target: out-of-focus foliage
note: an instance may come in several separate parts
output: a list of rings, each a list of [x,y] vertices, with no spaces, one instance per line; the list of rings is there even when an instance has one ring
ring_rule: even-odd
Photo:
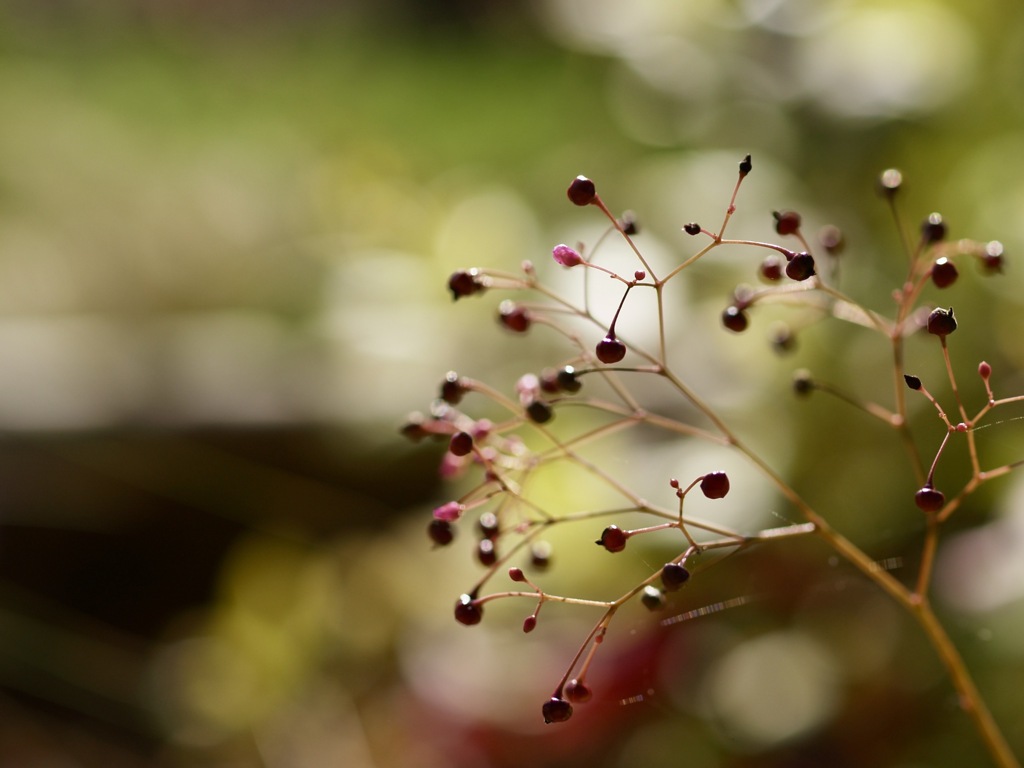
[[[502,3],[110,3],[22,1],[0,7],[0,687],[0,761],[6,764],[431,766],[616,765],[842,765],[976,765],[980,752],[927,650],[893,607],[809,544],[749,554],[687,591],[682,609],[744,597],[743,606],[657,632],[639,611],[609,638],[601,702],[559,731],[540,727],[538,712],[589,617],[553,616],[529,638],[518,632],[516,610],[499,606],[472,632],[453,623],[450,604],[478,572],[469,555],[431,551],[423,530],[439,494],[430,447],[409,448],[396,434],[405,412],[426,406],[449,367],[510,387],[518,374],[542,366],[555,338],[511,339],[493,327],[493,296],[451,304],[444,280],[457,267],[545,264],[554,243],[594,239],[596,223],[565,202],[565,184],[579,172],[597,179],[609,205],[638,211],[645,250],[662,261],[688,254],[684,222],[719,220],[739,156],[757,158],[735,224],[752,237],[771,230],[771,209],[796,207],[813,226],[836,222],[847,235],[843,287],[882,310],[905,265],[894,225],[872,190],[877,171],[894,164],[905,171],[907,228],[938,207],[955,237],[1002,240],[1009,267],[997,280],[966,274],[950,294],[961,322],[953,356],[969,372],[983,354],[1015,393],[1024,382],[1017,316],[1023,291],[1024,9],[1014,2],[738,0]],[[718,391],[766,443],[776,438],[774,414],[786,411],[785,460],[811,501],[831,498],[837,524],[881,558],[911,557],[921,521],[879,506],[909,482],[906,474],[864,478],[862,458],[877,447],[870,425],[849,427],[841,453],[826,408],[760,407],[785,389],[792,363],[764,354],[765,325],[739,341],[720,336],[714,321],[734,283],[754,273],[740,257],[702,270],[681,300],[679,341],[727,360],[707,381],[758,361],[750,384]],[[940,560],[940,587],[966,658],[1019,751],[1021,693],[1004,683],[1021,674],[1020,493],[1005,483],[980,495]],[[884,349],[813,329],[801,341],[798,360],[874,394],[887,392]],[[562,571],[589,542],[557,541],[551,576],[599,592],[601,573]],[[991,429],[991,463],[1021,459],[1013,421]],[[941,359],[912,347],[921,374],[942,375]],[[676,460],[654,445],[634,463],[662,467]],[[869,510],[842,500],[879,499]]]

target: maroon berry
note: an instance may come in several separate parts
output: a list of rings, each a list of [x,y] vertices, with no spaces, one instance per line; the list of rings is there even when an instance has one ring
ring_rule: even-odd
[[[564,695],[567,700],[574,703],[584,703],[592,699],[593,693],[591,689],[584,681],[574,678],[567,682],[564,688]]]
[[[771,254],[765,258],[760,267],[760,275],[762,279],[768,282],[775,282],[781,279],[783,274],[782,259],[776,254]]]
[[[621,361],[624,357],[626,353],[626,346],[616,338],[609,335],[602,339],[597,345],[595,351],[597,357],[602,363],[609,364],[613,364]]]
[[[565,722],[571,718],[573,710],[569,702],[559,697],[553,697],[543,704],[542,711],[545,724]]]
[[[449,449],[452,454],[456,456],[465,456],[472,452],[473,446],[473,436],[466,432],[461,431],[454,434],[450,440]]]
[[[722,321],[724,326],[731,331],[738,333],[742,332],[749,326],[749,319],[745,311],[734,305],[731,305],[722,312]]]
[[[701,233],[702,229],[699,223],[694,222],[690,222],[685,225],[683,229],[688,235],[695,236]]]
[[[531,325],[532,319],[528,311],[522,307],[509,300],[504,300],[499,307],[499,319],[502,325],[513,332],[519,333],[523,333],[527,331]]]
[[[904,375],[905,382],[910,389],[916,391],[921,389],[922,383],[919,377],[913,375],[905,374]]]
[[[575,205],[584,206],[591,204],[596,198],[596,188],[594,182],[584,176],[580,175],[575,178],[568,188],[567,193],[568,197]]]
[[[810,278],[815,274],[815,266],[813,256],[807,252],[800,252],[794,254],[792,258],[787,264],[785,270],[787,276],[796,281],[803,281]]]
[[[945,257],[941,257],[934,262],[931,273],[931,278],[936,287],[943,289],[953,284],[958,279],[958,271],[955,265]]]
[[[481,278],[477,269],[472,269],[467,271],[461,270],[454,272],[450,277],[448,283],[448,287],[453,296],[453,300],[483,292],[487,288]]]
[[[482,620],[483,608],[472,594],[462,594],[455,605],[455,617],[458,622],[464,625],[470,626],[478,624]]]
[[[752,168],[752,162],[751,155],[747,154],[744,158],[739,164],[739,173],[741,177],[744,177],[751,172]]]
[[[891,200],[902,185],[903,181],[902,173],[896,169],[891,168],[882,172],[879,177],[877,187],[880,194],[885,197]]]
[[[566,366],[557,372],[557,383],[562,390],[569,393],[576,393],[581,389],[582,383],[579,379],[575,370],[572,366]]]
[[[553,407],[546,401],[539,399],[535,399],[526,406],[526,415],[534,423],[542,424],[550,421],[553,417]]]
[[[940,213],[931,213],[921,225],[922,238],[925,244],[929,244],[941,241],[945,238],[947,228]]]
[[[478,543],[476,555],[479,562],[483,565],[488,567],[494,564],[497,560],[497,552],[494,541],[489,538],[484,538]]]
[[[773,216],[775,220],[775,227],[777,234],[783,236],[795,234],[800,228],[802,219],[800,214],[794,211],[774,211]]]
[[[988,381],[991,375],[992,371],[991,365],[986,362],[987,361],[983,361],[979,363],[978,370],[979,375],[984,381]]]
[[[700,489],[705,496],[710,499],[719,499],[725,497],[728,493],[730,489],[730,483],[727,474],[721,471],[716,471],[705,475],[702,479],[700,485]]]
[[[511,567],[509,570],[509,577],[512,581],[517,582],[525,582],[526,578],[521,568],[515,567]]]
[[[454,540],[455,532],[454,526],[447,520],[432,519],[428,527],[428,534],[431,540],[438,546],[445,546],[449,544]]]
[[[457,405],[468,390],[461,381],[457,373],[453,371],[449,371],[446,375],[445,379],[442,383],[440,390],[440,398],[451,405]]]
[[[628,534],[617,526],[612,525],[605,528],[600,537],[595,543],[603,547],[608,551],[614,553],[620,552],[625,549],[628,539]]]
[[[929,314],[926,327],[929,333],[943,338],[952,333],[957,329],[957,323],[951,306],[948,310],[940,308],[936,308]]]
[[[945,503],[945,497],[943,493],[930,485],[926,485],[915,493],[915,503],[920,510],[927,512],[935,512],[941,509]]]
[[[675,591],[682,587],[690,578],[690,573],[682,564],[672,562],[664,565],[661,574],[661,581],[667,591]]]
[[[644,587],[641,597],[641,602],[648,610],[653,611],[662,610],[665,606],[667,601],[662,591],[655,587],[648,585]]]

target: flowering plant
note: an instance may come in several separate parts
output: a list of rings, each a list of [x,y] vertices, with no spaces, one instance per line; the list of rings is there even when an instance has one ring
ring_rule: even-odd
[[[978,430],[994,410],[1024,401],[1024,396],[999,396],[991,364],[975,362],[986,399],[974,406],[961,394],[950,348],[958,317],[952,308],[932,305],[925,294],[953,286],[966,261],[974,260],[985,275],[1003,270],[1003,249],[998,241],[948,240],[946,224],[938,213],[927,216],[915,241],[901,232],[907,263],[906,278],[893,293],[894,309],[887,314],[870,309],[839,288],[844,238],[838,227],[825,226],[812,239],[806,235],[800,213],[780,210],[773,214],[776,241],[728,237],[740,190],[753,165],[750,155],[743,158],[723,219],[716,229],[689,222],[681,230],[702,244],[667,269],[649,260],[637,245],[638,226],[632,214],[614,215],[589,179],[579,176],[568,187],[568,199],[578,207],[595,209],[610,223],[604,236],[590,246],[557,244],[550,255],[559,267],[581,275],[583,301],[573,301],[543,281],[534,263],[524,262],[520,273],[480,269],[458,270],[447,285],[455,300],[500,290],[512,292],[498,307],[499,323],[516,335],[542,326],[563,337],[569,350],[557,364],[520,376],[511,395],[471,376],[448,372],[428,416],[413,414],[403,429],[411,439],[434,437],[448,442],[441,469],[447,477],[472,473],[476,481],[467,492],[435,508],[427,532],[436,546],[449,546],[468,516],[476,520],[475,552],[484,573],[455,603],[455,619],[469,627],[482,621],[488,604],[501,600],[526,600],[533,608],[523,622],[523,632],[532,632],[547,604],[573,605],[596,610],[599,616],[541,708],[545,723],[563,722],[594,695],[588,674],[620,608],[635,600],[656,612],[676,593],[734,552],[800,537],[817,537],[912,616],[939,657],[965,711],[997,765],[1016,765],[1016,760],[930,601],[938,542],[944,527],[979,487],[1020,467],[1024,460],[984,467],[978,449]],[[897,578],[833,525],[825,508],[807,501],[795,484],[733,426],[717,406],[682,373],[687,353],[669,342],[667,289],[715,251],[729,247],[761,255],[757,268],[758,285],[736,287],[719,320],[734,335],[747,331],[753,315],[772,304],[861,328],[888,346],[892,360],[889,404],[872,402],[804,369],[796,372],[791,387],[799,398],[818,392],[838,398],[884,426],[905,451],[914,489],[892,503],[915,509],[924,521],[917,572],[908,580]],[[692,514],[697,497],[715,503],[747,480],[712,464],[687,477],[664,476],[661,494],[674,502],[667,504],[637,488],[617,470],[617,463],[589,449],[626,431],[641,429],[707,445],[734,457],[772,487],[794,522],[749,530]],[[674,536],[675,553],[609,599],[592,599],[556,593],[543,584],[552,551],[545,538],[557,527],[579,528],[610,556],[624,551],[638,538]],[[547,502],[535,482],[547,471],[576,472],[603,488],[615,503],[567,510]],[[906,344],[916,334],[930,339],[943,364],[948,391],[938,396],[906,366]],[[909,414],[913,397],[925,398],[944,428],[937,448],[921,451]],[[634,311],[640,293],[652,300],[650,344],[620,334],[619,319]],[[620,236],[635,260],[631,269],[614,269],[599,259],[605,236]],[[966,480],[956,488],[943,479],[942,458],[957,441],[969,467]],[[878,189],[895,215],[902,176],[891,168],[880,175]],[[592,301],[592,279],[611,280],[620,290],[613,308]],[[774,333],[773,344],[782,352],[793,346],[794,334],[784,325]],[[489,403],[491,416],[473,415],[485,409],[478,397]],[[660,383],[658,394],[639,381]]]

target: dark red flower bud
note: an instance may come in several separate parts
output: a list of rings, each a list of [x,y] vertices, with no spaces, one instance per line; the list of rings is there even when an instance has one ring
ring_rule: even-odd
[[[548,402],[538,399],[529,403],[526,407],[526,414],[531,421],[538,424],[542,424],[551,420],[554,414],[552,406]]]
[[[473,436],[466,432],[457,432],[452,437],[449,444],[449,451],[456,456],[465,456],[472,452],[473,446]]]
[[[568,701],[558,697],[552,697],[542,706],[542,712],[545,724],[564,722],[571,718],[573,710]]]
[[[934,284],[940,289],[945,288],[953,284],[958,279],[958,271],[954,264],[945,257],[941,257],[935,261],[932,267],[931,278]]]
[[[527,331],[532,323],[532,319],[528,311],[510,300],[504,300],[499,306],[499,320],[504,327],[516,333],[523,333]]]
[[[455,532],[454,526],[448,520],[432,519],[428,527],[428,537],[438,546],[445,546],[449,544],[454,540]]]
[[[942,217],[939,213],[931,213],[921,225],[922,239],[927,244],[938,242],[945,238],[947,229]]]
[[[620,552],[625,549],[628,539],[627,533],[615,525],[612,525],[605,528],[602,533],[600,538],[595,543],[603,547],[608,551],[614,553]]]
[[[463,270],[457,271],[450,276],[448,283],[448,287],[453,296],[453,300],[483,292],[487,288],[481,279],[477,269],[472,269],[467,271]]]
[[[939,308],[933,310],[928,317],[926,326],[929,333],[937,336],[944,337],[954,332],[957,328],[957,323],[951,306],[948,310]]]
[[[929,485],[926,485],[915,493],[915,503],[920,510],[927,512],[935,512],[941,509],[945,503],[945,497],[943,493]]]
[[[461,381],[457,373],[453,371],[449,371],[446,375],[445,379],[442,383],[440,391],[440,398],[450,405],[457,405],[461,400],[464,394],[468,391],[465,386]]]
[[[725,497],[728,493],[730,489],[730,484],[729,479],[726,473],[721,471],[716,471],[705,475],[702,479],[700,485],[700,489],[705,496],[710,499],[719,499]]]
[[[473,596],[469,594],[462,594],[455,605],[455,618],[460,623],[469,626],[477,624],[482,620],[483,608]]]
[[[801,215],[794,211],[774,211],[773,216],[775,220],[775,227],[777,234],[784,236],[794,234],[799,231],[802,222]]]
[[[607,336],[597,344],[595,351],[597,357],[602,363],[609,364],[613,364],[621,361],[625,356],[627,350],[625,345],[613,336]]]
[[[775,282],[781,279],[783,274],[782,260],[778,254],[771,254],[765,258],[760,267],[759,273],[763,280],[767,282]]]
[[[815,274],[815,266],[813,256],[807,252],[800,252],[794,254],[792,258],[787,264],[785,270],[787,276],[796,281],[803,281],[808,279]]]
[[[498,555],[494,540],[490,538],[485,538],[478,542],[476,554],[478,561],[485,566],[491,566],[497,561]]]
[[[579,379],[575,370],[572,366],[566,366],[557,372],[557,381],[560,388],[564,391],[570,393],[576,393],[581,389],[582,383]]]
[[[567,191],[568,198],[576,205],[583,206],[591,204],[596,198],[596,188],[594,182],[584,176],[581,175],[576,177],[570,185]]]
[[[749,324],[749,319],[746,313],[738,307],[731,305],[722,312],[722,321],[724,326],[731,331],[738,333],[745,331]]]
[[[675,591],[682,587],[690,578],[690,573],[682,564],[673,562],[665,564],[661,573],[661,580],[664,586],[667,591]]]

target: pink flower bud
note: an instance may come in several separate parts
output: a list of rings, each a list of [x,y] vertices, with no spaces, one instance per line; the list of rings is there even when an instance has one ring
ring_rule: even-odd
[[[583,263],[583,258],[576,250],[565,244],[559,244],[553,248],[552,254],[555,261],[565,267],[572,267]]]
[[[451,501],[434,509],[433,513],[434,519],[452,522],[458,520],[461,516],[465,509],[464,505],[456,501]]]
[[[525,406],[536,400],[540,397],[540,380],[534,373],[528,373],[521,376],[516,385],[516,390],[519,396],[520,402]]]

